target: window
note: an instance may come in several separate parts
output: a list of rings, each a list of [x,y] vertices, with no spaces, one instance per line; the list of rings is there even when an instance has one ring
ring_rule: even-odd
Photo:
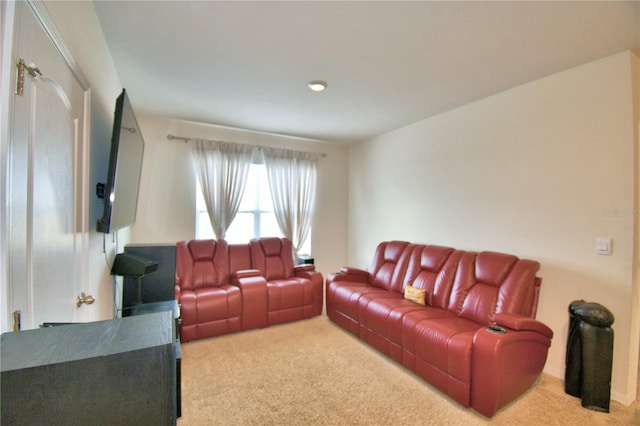
[[[233,222],[227,231],[225,239],[230,243],[243,243],[260,236],[272,236],[283,237],[278,227],[273,209],[266,171],[264,164],[252,164],[250,167],[247,182],[239,210]],[[214,238],[213,232],[200,186],[198,182],[197,187],[197,207],[196,238]]]
[[[250,167],[244,194],[238,212],[226,234],[225,239],[230,243],[247,243],[251,238],[268,237],[283,237],[278,226],[273,207],[266,169],[266,165],[253,163]],[[196,239],[211,239],[215,238],[211,225],[199,182],[196,180],[197,184],[196,207]],[[301,255],[310,253],[310,236],[300,251]]]

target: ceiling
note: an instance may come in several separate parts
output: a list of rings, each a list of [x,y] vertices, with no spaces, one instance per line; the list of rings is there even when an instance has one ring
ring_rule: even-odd
[[[633,48],[640,48],[640,1],[496,2],[437,1],[389,2],[349,1],[259,1],[255,2],[237,1],[137,1],[123,2],[95,1],[95,7],[120,78],[137,112],[179,119],[347,144],[366,139],[562,70]],[[329,88],[317,94],[306,86],[312,80],[327,80]]]

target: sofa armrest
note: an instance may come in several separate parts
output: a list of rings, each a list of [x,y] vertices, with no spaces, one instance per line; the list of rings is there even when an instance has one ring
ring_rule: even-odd
[[[519,315],[500,313],[496,313],[494,316],[494,322],[498,325],[516,331],[532,331],[540,333],[550,339],[553,337],[553,331],[543,323],[532,318]]]
[[[314,269],[308,270],[310,269],[303,268],[297,269],[299,268],[294,268],[294,274],[296,277],[300,277],[309,279],[314,280],[318,280],[322,283],[323,279],[322,274]],[[314,265],[309,265],[312,266]]]
[[[261,274],[259,270],[255,269],[247,269],[243,270],[239,270],[231,273],[232,283],[233,284],[235,285],[233,281],[236,280],[249,277],[257,277],[261,276]]]
[[[181,280],[180,275],[179,277],[177,273],[174,276],[174,282],[175,286],[174,293],[175,300],[178,301],[180,300],[181,290]]]
[[[498,329],[490,327],[482,327],[474,334],[471,365],[471,406],[486,417],[492,417],[496,411],[521,395],[529,389],[541,374],[545,364],[552,339],[545,333],[538,331],[541,327],[533,325],[527,321],[517,322],[515,318],[503,319],[507,324],[500,324],[509,328]],[[528,326],[537,330],[522,329],[518,330],[512,329],[509,324],[515,327]],[[516,317],[511,314],[507,317]]]
[[[177,300],[180,306],[180,316],[181,320],[180,327],[180,338],[182,342],[194,340],[198,337],[196,332],[198,315],[197,310],[197,300],[195,292],[191,290],[181,290],[179,297]]]
[[[311,270],[307,268],[294,268],[294,273],[296,277],[305,278],[309,280],[311,285],[311,292],[313,296],[312,310],[314,315],[320,315],[322,312],[324,302],[323,287],[323,275],[313,269]],[[314,266],[312,265],[299,265],[302,266]]]
[[[242,296],[242,329],[245,330],[267,327],[268,323],[267,314],[268,292],[266,280],[260,274],[258,270],[242,270],[231,273],[231,284],[240,288]]]
[[[369,272],[365,270],[357,268],[347,266],[343,266],[340,270],[340,273],[345,274],[356,276],[360,276],[366,278],[370,277],[369,276]]]
[[[368,283],[369,276],[369,272],[361,269],[351,267],[347,267],[343,266],[340,270],[340,272],[330,274],[327,278],[328,283],[336,281],[346,281],[362,283]]]
[[[313,264],[302,264],[298,265],[295,265],[294,268],[294,272],[297,276],[298,271],[315,271],[315,265]]]

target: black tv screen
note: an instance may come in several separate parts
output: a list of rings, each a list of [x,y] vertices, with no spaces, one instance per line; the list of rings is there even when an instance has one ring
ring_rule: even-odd
[[[144,141],[126,92],[124,88],[116,100],[107,179],[103,194],[104,209],[102,218],[97,221],[97,232],[109,233],[129,226],[135,222],[144,145]]]

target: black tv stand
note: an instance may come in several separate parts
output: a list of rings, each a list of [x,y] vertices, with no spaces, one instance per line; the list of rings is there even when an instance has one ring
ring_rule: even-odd
[[[1,393],[0,424],[96,424],[97,418],[100,424],[122,424],[122,419],[128,419],[130,425],[176,425],[176,376],[174,319],[169,312],[158,312],[154,314],[87,323],[77,323],[2,334],[0,341]]]

